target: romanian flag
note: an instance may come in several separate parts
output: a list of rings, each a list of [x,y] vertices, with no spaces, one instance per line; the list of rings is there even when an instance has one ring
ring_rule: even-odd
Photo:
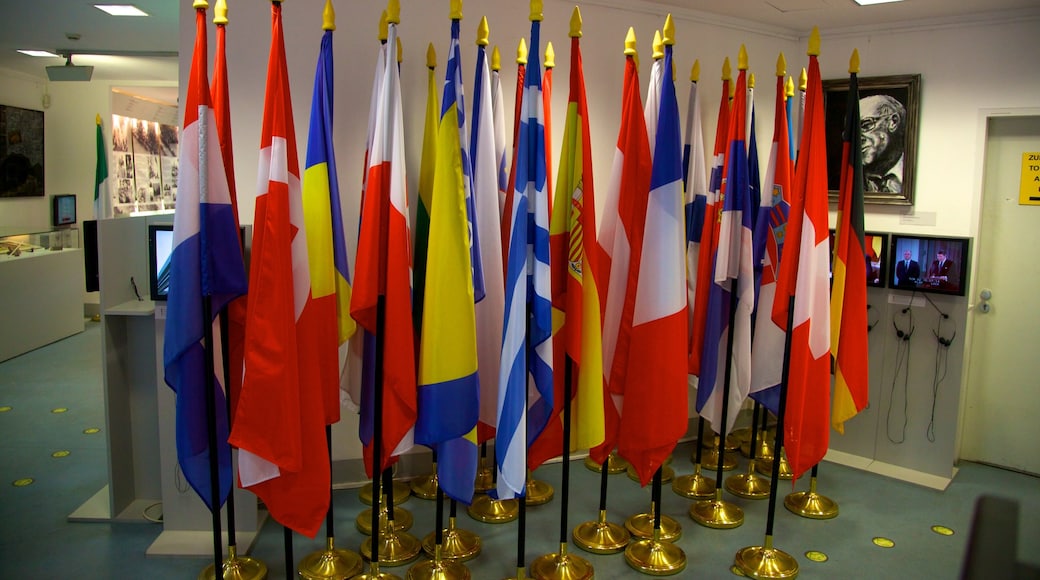
[[[704,220],[699,242],[695,288],[697,289],[694,301],[688,345],[688,372],[699,377],[701,373],[701,357],[704,344],[709,288],[712,281],[715,254],[717,245],[719,213],[721,208],[719,204],[727,145],[730,109],[729,97],[731,76],[729,58],[725,59],[721,78],[723,82],[716,129],[716,135],[705,203]]]
[[[775,100],[774,131],[765,182],[770,188],[770,194],[763,196],[755,224],[754,243],[754,257],[756,284],[759,293],[753,322],[754,326],[751,375],[751,396],[775,414],[779,414],[779,386],[781,381],[785,333],[783,328],[774,323],[771,316],[776,294],[776,284],[790,208],[792,162],[789,150],[789,121],[786,116],[783,54],[778,60]]]
[[[479,389],[474,301],[474,272],[469,248],[476,245],[471,238],[469,191],[470,171],[468,155],[463,154],[465,126],[459,42],[460,19],[453,15],[440,122],[437,137],[437,156],[430,221],[426,287],[427,306],[424,310],[419,359],[418,414],[415,430],[417,442],[432,447],[437,453],[439,486],[450,498],[469,504],[472,499],[477,466],[476,426],[479,414]]]
[[[866,271],[860,258],[867,254],[864,242],[864,184],[862,154],[860,147],[860,122],[857,72],[859,63],[858,51],[854,51],[850,68],[850,83],[843,136],[842,169],[833,271],[833,280],[831,302],[831,353],[835,360],[834,371],[835,378],[832,425],[840,433],[844,433],[844,423],[866,407],[868,399],[868,356],[866,282]]]
[[[413,319],[417,335],[421,334],[422,320],[424,310],[428,244],[437,150],[437,139],[440,114],[440,109],[435,76],[436,56],[432,42],[427,50],[427,95],[417,200],[413,233],[414,237],[413,293],[412,308]]]
[[[331,0],[326,0],[324,29],[316,69],[302,190],[311,286],[311,305],[318,311],[316,324],[319,372],[327,425],[338,422],[340,417],[339,391],[340,379],[339,350],[354,332],[355,325],[349,314],[349,302],[351,290],[333,141],[333,31],[335,27]]]
[[[792,313],[791,344],[785,413],[784,446],[794,477],[799,477],[824,457],[829,441],[830,383],[829,257],[827,168],[822,85],[818,60],[819,34],[815,27],[809,41],[809,66],[804,125],[793,187],[792,205],[772,316],[777,324],[787,329],[788,315]],[[793,314],[788,307],[792,296],[794,305]]]
[[[631,339],[635,286],[629,287],[629,282],[638,272],[638,255],[633,265],[632,248],[642,243],[644,215],[635,211],[636,202],[645,205],[645,198],[649,189],[652,166],[644,121],[637,66],[635,62],[636,40],[633,28],[629,28],[625,44],[626,61],[623,87],[621,121],[598,241],[600,247],[599,274],[607,284],[604,303],[603,328],[603,366],[606,395],[604,399],[605,440],[603,444],[590,450],[590,454],[597,463],[605,462],[617,443],[620,417],[627,379],[629,350]]]
[[[504,114],[501,118],[502,141],[501,156],[498,156],[497,122],[493,104],[496,74],[491,74],[488,66],[487,41],[488,32],[486,18],[482,18],[478,34],[478,47],[472,113],[472,131],[469,146],[469,158],[472,164],[473,180],[472,196],[475,208],[476,233],[480,241],[480,260],[482,265],[484,296],[476,303],[477,356],[480,385],[480,421],[478,425],[478,441],[483,442],[493,436],[496,422],[498,391],[498,374],[500,369],[502,334],[505,307],[504,278],[501,242],[501,215],[499,211],[499,187],[504,178],[505,147],[504,138]]]
[[[265,97],[253,246],[250,274],[251,297],[248,304],[245,344],[245,367],[242,390],[229,442],[239,447],[239,477],[242,486],[254,492],[266,505],[273,518],[285,526],[311,537],[317,533],[328,509],[330,472],[324,426],[327,414],[324,408],[319,354],[319,325],[324,314],[313,302],[307,250],[307,237],[284,44],[281,3],[272,3],[272,39]]]
[[[649,193],[643,202],[635,202],[636,230],[642,237],[633,245],[628,284],[634,291],[631,334],[628,346],[627,379],[618,442],[619,454],[632,464],[642,484],[646,485],[671,452],[687,427],[687,374],[684,362],[685,343],[675,338],[687,336],[687,303],[685,273],[685,215],[682,186],[682,150],[678,108],[672,71],[672,40],[674,28],[669,14],[664,27],[665,50],[661,102]]]
[[[553,396],[561,397],[556,406],[571,405],[571,427],[569,444],[571,451],[599,446],[604,441],[604,394],[599,256],[596,234],[595,204],[590,133],[580,45],[581,23],[579,10],[575,8],[571,21],[571,45],[570,88],[557,185],[550,224],[550,239],[554,313],[562,315],[562,324],[557,331],[555,348],[562,349],[561,364],[572,364],[571,400],[564,402],[562,387]],[[555,416],[530,450],[529,464],[534,465],[561,454],[563,447],[562,413]],[[557,384],[563,385],[563,368],[556,367],[555,378]]]
[[[545,138],[540,67],[535,58],[526,73],[521,109],[515,173],[516,179],[509,215],[513,221],[510,228],[505,280],[506,304],[499,387],[496,442],[497,490],[499,500],[521,497],[525,494],[527,446],[544,430],[553,409],[552,327],[549,270],[549,213],[545,166]],[[532,13],[531,45],[538,54],[541,15]]]
[[[393,64],[397,61],[397,23],[392,15],[388,24],[388,35],[372,135],[360,224],[355,279],[351,302],[351,315],[374,339],[382,353],[381,367],[372,370],[383,379],[373,387],[382,391],[380,453],[365,464],[369,475],[383,471],[392,463],[392,457],[409,450],[413,444],[416,415],[416,377],[414,333],[411,306],[411,273],[403,127],[399,68]],[[365,429],[375,423],[375,408],[362,396],[362,440],[368,451],[375,433]]]
[[[246,292],[246,276],[220,148],[208,84],[206,14],[205,6],[196,9],[196,37],[184,112],[178,183],[180,198],[174,218],[174,239],[171,259],[167,322],[165,327],[163,356],[165,381],[176,393],[176,438],[178,462],[189,484],[211,509],[223,504],[231,488],[231,453],[227,441],[229,426],[222,377],[213,376],[214,362],[206,357],[220,357],[213,344],[204,344],[205,330],[230,301]],[[219,490],[211,490],[210,453],[217,453]],[[212,411],[215,422],[217,449],[210,449],[207,416]],[[204,319],[203,302],[209,301],[210,320]],[[211,398],[207,397],[207,381],[214,381]]]
[[[746,137],[747,55],[742,45],[734,102],[729,120],[728,150],[724,165],[724,179],[721,192],[717,247],[714,258],[714,273],[711,285],[707,287],[708,300],[704,342],[697,393],[697,410],[722,437],[731,431],[740,408],[750,389],[751,319],[754,298],[752,252],[751,198]],[[728,387],[727,414],[723,415],[723,396]],[[725,385],[727,366],[732,368],[729,384]]]

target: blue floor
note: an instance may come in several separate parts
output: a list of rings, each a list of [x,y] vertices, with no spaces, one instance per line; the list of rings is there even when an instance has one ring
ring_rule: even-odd
[[[88,431],[106,428],[101,384],[99,323],[87,322],[85,332],[0,364],[0,579],[15,578],[151,579],[193,579],[212,560],[205,558],[147,558],[144,552],[161,531],[161,523],[67,523],[67,516],[107,483],[104,435]],[[949,489],[940,492],[829,463],[821,465],[819,491],[840,503],[840,517],[830,520],[810,520],[795,516],[782,507],[782,497],[792,489],[789,482],[781,483],[774,530],[775,546],[797,558],[802,578],[957,578],[963,562],[975,500],[984,493],[1017,499],[1021,507],[1018,558],[1040,567],[1040,479],[983,465],[964,462]],[[688,559],[687,569],[678,577],[728,578],[736,550],[763,542],[768,502],[725,497],[745,510],[745,524],[733,530],[717,530],[700,527],[687,515],[691,502],[672,493],[666,485],[661,510],[682,524],[683,536],[676,542]],[[480,535],[484,551],[467,565],[474,579],[497,579],[516,575],[517,525],[478,523],[460,511],[459,526]],[[540,555],[557,551],[560,545],[560,498],[528,510],[527,564]],[[567,529],[597,516],[599,477],[575,460],[570,470],[571,490]],[[609,520],[619,522],[650,507],[649,493],[623,475],[611,476]],[[334,492],[338,546],[356,550],[364,538],[355,528],[354,519],[363,507],[353,489]],[[269,578],[286,578],[282,529],[268,518],[251,553],[269,566]],[[599,579],[640,578],[644,575],[629,568],[622,555],[593,555],[581,551],[571,544],[568,549],[591,562]],[[413,498],[401,506],[412,513],[416,523],[410,532],[422,538],[433,529],[434,503]],[[295,536],[294,561],[324,546],[324,539]],[[561,465],[557,463],[538,469],[536,476],[560,489]],[[679,475],[690,471],[688,443],[676,450],[674,466]],[[872,543],[875,537],[889,538],[895,545],[886,549]],[[827,555],[824,562],[811,561],[805,554],[813,550]],[[940,535],[930,529],[937,524],[954,530],[954,535]],[[381,569],[404,578],[408,566]]]

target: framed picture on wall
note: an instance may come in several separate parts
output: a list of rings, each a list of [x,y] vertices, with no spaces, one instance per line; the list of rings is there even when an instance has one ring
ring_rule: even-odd
[[[864,203],[898,205],[913,205],[919,113],[921,74],[858,78],[861,138],[865,183]],[[840,184],[842,153],[842,134],[844,129],[850,79],[823,80],[828,174],[828,186],[832,201],[836,201]]]
[[[44,196],[44,112],[5,105],[0,105],[0,197]]]

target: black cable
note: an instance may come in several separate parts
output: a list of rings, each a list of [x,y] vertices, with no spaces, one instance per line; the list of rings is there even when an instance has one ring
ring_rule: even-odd
[[[893,325],[896,329],[897,336],[896,367],[891,385],[888,409],[886,415],[886,437],[894,444],[900,444],[905,441],[908,422],[908,390],[910,342],[914,329],[912,308],[908,306],[902,311],[909,314],[908,319],[909,323],[908,330],[904,331],[898,328],[893,319]],[[891,426],[892,418],[892,412],[900,370],[903,370],[903,381],[902,390],[904,402],[903,407],[903,423],[900,436],[898,440],[892,436]]]
[[[927,293],[922,293],[924,297],[928,302],[940,315],[942,319],[948,319],[951,317],[947,313],[940,309],[938,306],[931,298]]]
[[[948,373],[948,361],[949,347],[952,343],[956,333],[949,339],[943,338],[941,329],[943,320],[950,317],[944,314],[938,321],[934,333],[937,338],[934,372],[933,371],[932,401],[930,421],[926,430],[926,436],[929,442],[935,443],[935,416],[937,404],[937,397],[940,386],[945,379]]]

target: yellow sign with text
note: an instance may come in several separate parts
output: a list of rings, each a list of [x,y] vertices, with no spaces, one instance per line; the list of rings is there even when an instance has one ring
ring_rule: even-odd
[[[1040,205],[1040,152],[1024,152],[1022,155],[1022,163],[1019,205]]]

